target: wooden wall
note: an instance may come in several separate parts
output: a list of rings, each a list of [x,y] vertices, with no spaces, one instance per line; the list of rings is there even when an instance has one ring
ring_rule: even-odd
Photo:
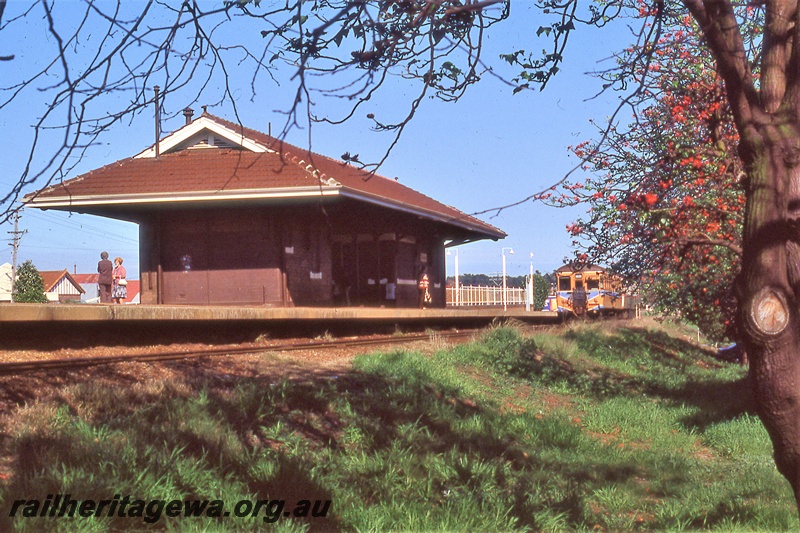
[[[419,295],[417,281],[421,267],[427,264],[434,306],[443,307],[445,302],[444,250],[441,240],[415,218],[375,207],[351,203],[346,205],[242,208],[169,211],[149,216],[140,221],[141,303],[148,304],[307,306],[351,305],[417,307]]]

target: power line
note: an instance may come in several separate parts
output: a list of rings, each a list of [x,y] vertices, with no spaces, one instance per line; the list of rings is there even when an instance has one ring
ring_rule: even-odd
[[[75,222],[63,219],[59,217],[48,214],[45,217],[40,214],[36,215],[28,214],[34,217],[33,218],[46,221],[47,222],[56,221],[61,225],[69,227],[90,235],[113,239],[120,241],[125,241],[132,244],[138,244],[138,240],[133,238],[122,235],[118,233],[111,232],[106,229],[93,226],[88,224]]]
[[[25,250],[60,250],[83,251],[96,251],[98,247],[76,247],[72,246],[68,247],[50,246],[44,246],[26,245]],[[114,248],[119,250],[131,252],[137,252],[140,250],[136,247],[126,247],[125,246]]]
[[[122,235],[117,233],[111,232],[106,229],[97,228],[87,224],[71,222],[71,221],[61,219],[57,217],[53,217],[53,221],[57,221],[60,225],[65,226],[71,229],[78,230],[86,234],[133,243],[138,243],[136,239]],[[48,222],[49,220],[38,217],[34,217]]]

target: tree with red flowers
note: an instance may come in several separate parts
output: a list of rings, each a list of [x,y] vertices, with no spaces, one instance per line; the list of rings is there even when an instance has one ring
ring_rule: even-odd
[[[800,7],[796,1],[776,0],[740,5],[727,0],[683,0],[679,5],[656,2],[653,6],[639,3],[639,13],[652,23],[653,31],[644,36],[640,54],[620,66],[610,84],[629,81],[637,75],[640,66],[658,62],[655,53],[668,14],[686,10],[696,22],[701,43],[708,50],[725,89],[725,97],[739,138],[737,150],[743,171],[741,183],[744,199],[740,270],[733,287],[737,300],[736,333],[750,359],[750,374],[758,413],[773,442],[777,467],[790,483],[800,509],[800,384],[796,378],[800,373],[800,67]],[[696,195],[668,199],[670,204],[691,206],[700,202],[711,209],[708,199],[716,199],[718,191],[697,190]],[[552,5],[563,18],[577,5],[568,1],[566,6]],[[674,118],[690,119],[692,115],[681,111],[682,103],[676,102]],[[679,151],[680,158],[670,163],[694,166]],[[625,9],[624,3],[610,2],[614,9]],[[628,203],[621,202],[618,210],[627,211]],[[623,223],[635,225],[635,219],[623,218]],[[753,39],[752,28],[762,30]],[[690,234],[685,236],[688,245],[694,239]],[[620,193],[635,192],[634,187]]]
[[[585,255],[591,262],[606,264],[636,284],[647,302],[663,312],[678,314],[696,325],[714,341],[733,337],[736,304],[732,288],[741,256],[741,234],[745,196],[740,182],[743,172],[737,151],[738,139],[720,77],[716,74],[712,58],[698,43],[697,26],[686,16],[659,40],[647,72],[636,73],[647,85],[632,103],[635,120],[625,128],[611,128],[604,142],[584,142],[573,151],[586,161],[594,176],[579,185],[564,183],[565,194],[557,200],[571,204],[577,201],[589,205],[588,216],[567,227],[579,255]],[[635,47],[625,52],[629,56],[640,52]]]

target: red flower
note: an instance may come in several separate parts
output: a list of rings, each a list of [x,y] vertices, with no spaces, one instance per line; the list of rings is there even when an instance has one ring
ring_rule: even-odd
[[[567,230],[572,236],[579,235],[583,231],[581,227],[575,224],[569,224],[565,226]]]

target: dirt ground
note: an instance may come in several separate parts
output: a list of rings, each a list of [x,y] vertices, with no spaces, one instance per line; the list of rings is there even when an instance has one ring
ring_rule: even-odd
[[[194,343],[133,346],[108,346],[50,349],[12,349],[0,350],[0,362],[44,360],[168,353],[198,352],[210,348],[223,350],[227,347],[232,349],[253,348],[253,353],[194,357],[185,360],[161,362],[129,362],[79,367],[67,370],[46,370],[4,375],[0,374],[0,418],[4,418],[19,407],[36,399],[57,396],[59,390],[66,386],[89,381],[124,387],[133,383],[151,380],[183,380],[189,382],[207,381],[216,386],[232,385],[241,377],[257,376],[266,377],[275,382],[285,380],[311,381],[321,379],[332,379],[351,370],[353,358],[358,354],[381,349],[377,346],[318,348],[281,351],[270,350],[271,346],[308,343],[310,339],[296,338],[271,341],[265,340],[227,345]],[[417,349],[425,350],[432,343],[424,341],[409,341]]]

